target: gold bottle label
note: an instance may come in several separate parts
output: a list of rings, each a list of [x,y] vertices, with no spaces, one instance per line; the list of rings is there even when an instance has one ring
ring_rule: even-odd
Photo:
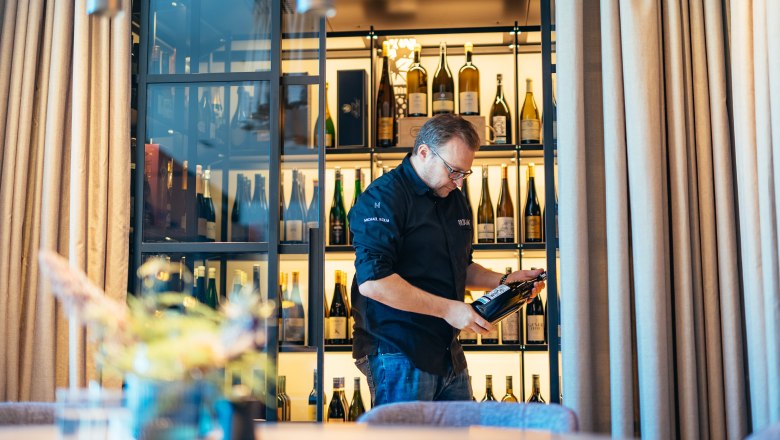
[[[378,122],[378,140],[392,140],[393,136],[393,117],[380,117]]]
[[[534,239],[541,240],[542,236],[541,231],[541,216],[525,216],[526,235],[527,239]]]

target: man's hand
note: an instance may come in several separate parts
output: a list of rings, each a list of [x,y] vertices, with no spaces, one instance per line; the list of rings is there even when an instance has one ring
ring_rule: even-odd
[[[494,330],[494,326],[490,323],[478,315],[471,305],[456,301],[449,301],[447,312],[444,317],[447,323],[453,327],[462,330],[467,329],[480,334],[485,335],[490,331]]]
[[[535,278],[539,275],[544,272],[544,269],[535,269],[533,270],[519,270],[511,273],[506,279],[506,283],[512,282],[523,281]],[[533,289],[532,294],[529,301],[535,298],[539,293],[545,286],[545,282],[536,282]]]

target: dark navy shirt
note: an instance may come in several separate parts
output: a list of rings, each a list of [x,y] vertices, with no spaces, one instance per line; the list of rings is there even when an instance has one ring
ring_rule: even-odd
[[[443,376],[450,371],[457,373],[467,367],[463,351],[456,337],[459,332],[443,319],[429,315],[398,310],[368,298],[359,293],[357,286],[369,280],[378,280],[396,273],[412,285],[437,296],[460,301],[464,299],[467,267],[472,263],[472,229],[470,212],[464,196],[459,190],[454,190],[444,198],[437,197],[418,176],[407,155],[400,166],[376,179],[361,195],[349,214],[349,224],[354,237],[356,276],[351,289],[354,323],[353,357],[358,359],[364,356],[376,354],[378,350],[404,353],[418,369]]]

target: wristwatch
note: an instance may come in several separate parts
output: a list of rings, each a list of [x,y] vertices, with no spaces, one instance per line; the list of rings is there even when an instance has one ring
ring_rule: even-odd
[[[508,279],[509,274],[504,274],[501,278],[499,284],[499,285],[503,285],[505,284],[507,277]]]

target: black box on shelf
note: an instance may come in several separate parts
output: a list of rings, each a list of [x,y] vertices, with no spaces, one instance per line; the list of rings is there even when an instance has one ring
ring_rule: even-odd
[[[337,75],[337,143],[337,147],[368,147],[368,120],[369,119],[367,101],[367,75],[365,70],[338,70]]]

